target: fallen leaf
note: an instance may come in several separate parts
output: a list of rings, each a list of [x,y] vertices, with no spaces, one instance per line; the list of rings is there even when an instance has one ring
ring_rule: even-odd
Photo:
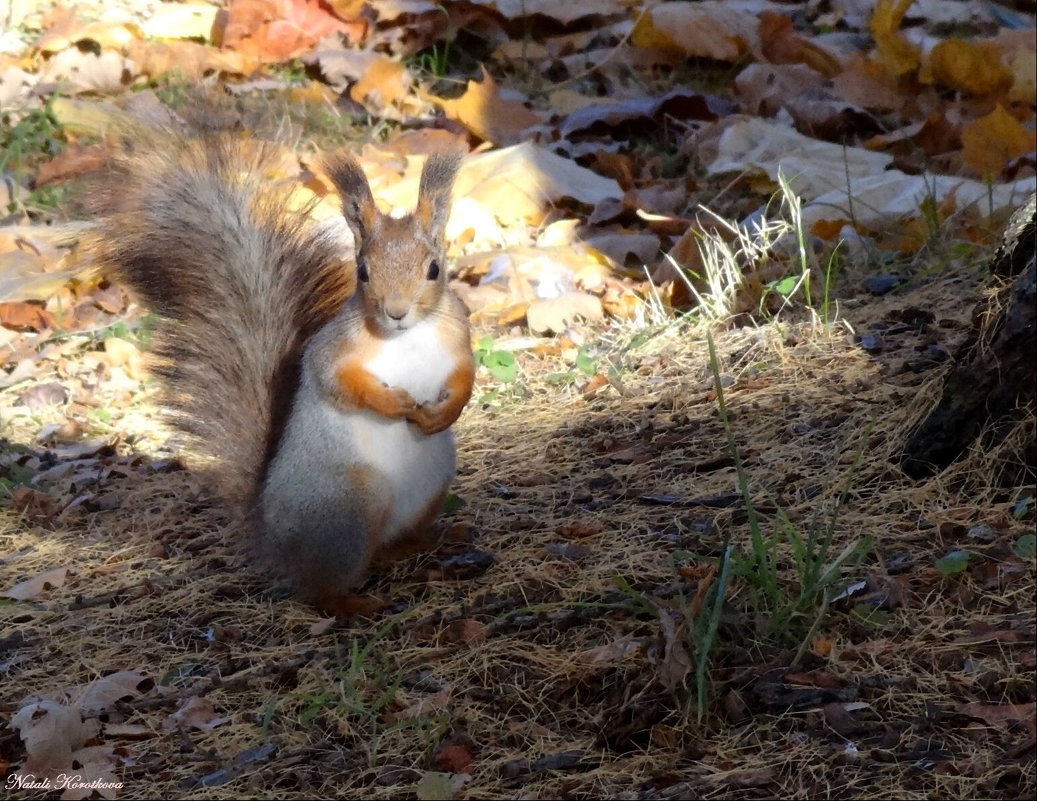
[[[899,76],[915,70],[919,67],[921,54],[920,46],[910,41],[900,32],[899,28],[904,16],[915,0],[877,0],[869,27],[875,42],[878,55],[882,63],[892,75]]]
[[[72,754],[97,732],[98,723],[95,719],[84,723],[79,710],[49,699],[33,699],[21,707],[11,718],[10,727],[19,730],[19,735],[26,749],[27,757],[22,767],[23,773],[44,776],[55,776],[59,772],[72,769]]]
[[[282,62],[306,53],[322,38],[337,33],[344,34],[353,43],[357,43],[367,30],[367,21],[344,22],[316,0],[232,0],[226,10],[227,18],[226,25],[218,35],[219,45],[255,56],[266,62]]]
[[[385,714],[386,722],[392,723],[419,718],[444,709],[452,698],[453,687],[449,685],[432,695],[422,697],[405,708]]]
[[[805,200],[811,200],[826,192],[844,190],[848,181],[855,190],[855,182],[881,175],[893,160],[889,155],[829,142],[823,142],[800,133],[787,125],[754,117],[732,117],[720,123],[715,155],[705,164],[709,174],[742,173],[754,170],[762,172],[776,185],[780,173],[786,177],[794,191]]]
[[[581,539],[599,535],[604,529],[603,524],[598,521],[592,520],[578,520],[573,522],[563,524],[556,529],[559,535],[568,539]]]
[[[759,15],[758,28],[761,52],[767,60],[775,64],[804,64],[824,76],[830,78],[842,71],[842,66],[837,57],[822,47],[796,33],[791,18],[784,14],[766,10]]]
[[[367,64],[360,79],[350,88],[350,97],[355,101],[379,116],[387,116],[387,112],[404,107],[405,102],[411,95],[411,90],[414,82],[412,77],[403,64],[398,60],[379,55]]]
[[[996,179],[1009,161],[1037,149],[1037,132],[1025,127],[998,104],[993,111],[964,127],[961,133],[964,161],[984,177]]]
[[[443,747],[436,751],[434,757],[435,767],[441,771],[456,774],[466,773],[473,760],[472,748],[470,744],[454,744]]]
[[[603,319],[603,311],[600,299],[595,296],[580,292],[568,292],[558,297],[534,300],[529,305],[526,311],[527,324],[532,332],[537,334],[554,333],[561,333],[579,320],[591,322]]]
[[[631,36],[632,44],[642,48],[657,48],[676,52],[686,57],[702,57],[728,62],[735,62],[758,45],[755,18],[748,13],[744,13],[719,0],[705,0],[701,2],[668,2],[651,7],[639,17]]]
[[[467,618],[451,622],[440,633],[440,643],[445,644],[476,643],[486,640],[488,635],[488,630],[485,625],[473,619]]]
[[[12,598],[16,600],[37,600],[47,589],[62,587],[69,572],[69,567],[57,567],[44,572],[32,578],[19,583],[0,593],[3,597]]]
[[[53,328],[57,325],[54,316],[40,305],[29,302],[6,302],[0,304],[0,325],[11,330],[25,332],[29,331],[39,333]],[[10,254],[2,254],[6,256]]]
[[[207,2],[189,2],[177,3],[161,2],[154,8],[151,15],[142,25],[143,32],[148,36],[162,39],[166,38],[199,39],[210,40],[218,11],[216,6]]]
[[[693,664],[682,635],[668,609],[657,604],[653,601],[649,601],[655,609],[663,635],[664,647],[663,656],[657,666],[658,677],[664,688],[671,692],[682,686],[686,677],[693,670]]]
[[[312,636],[318,636],[324,634],[336,624],[337,618],[333,616],[320,619],[311,625],[309,631]]]
[[[148,693],[154,686],[154,681],[143,674],[131,671],[119,671],[97,679],[87,686],[79,700],[79,706],[85,712],[93,714],[107,712],[119,701],[139,699]]]
[[[425,772],[415,786],[414,790],[416,798],[420,801],[451,801],[455,798],[458,791],[470,777],[464,774],[452,774],[440,772]]]
[[[38,525],[48,526],[62,507],[47,493],[24,486],[19,486],[10,489],[11,503],[13,509]]]
[[[928,62],[933,78],[942,85],[976,95],[996,95],[1005,92],[1012,84],[1014,79],[1011,71],[1001,63],[1001,51],[989,41],[975,43],[953,38],[936,44],[930,53]]]
[[[664,119],[689,120],[713,120],[730,112],[730,105],[716,98],[686,89],[677,88],[657,97],[635,97],[616,102],[600,102],[585,106],[568,114],[558,128],[562,136],[569,137],[576,133],[605,132],[624,124],[639,122],[651,127]]]
[[[978,719],[991,726],[999,726],[1014,721],[1025,722],[1032,730],[1037,724],[1035,717],[1037,713],[1037,702],[1033,702],[1017,704],[986,704],[979,701],[956,705],[956,711],[961,714]]]
[[[424,95],[429,100],[440,106],[446,116],[459,122],[480,139],[499,145],[508,145],[520,140],[528,129],[543,124],[541,118],[517,99],[509,99],[502,96],[502,90],[483,66],[482,81],[470,80],[463,95],[455,99],[445,99]]]
[[[199,696],[192,696],[184,701],[175,712],[169,716],[169,721],[179,728],[191,728],[204,731],[211,729],[228,722],[231,719],[224,717],[217,717],[210,701],[206,698]]]
[[[754,63],[749,65],[738,74],[734,80],[735,88],[741,98],[744,110],[752,114],[768,117],[774,116],[792,98],[820,85],[824,81],[824,77],[808,66],[801,64],[774,64]]]

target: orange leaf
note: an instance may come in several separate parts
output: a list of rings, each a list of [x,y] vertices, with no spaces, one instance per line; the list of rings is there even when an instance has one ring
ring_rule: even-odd
[[[11,302],[7,303],[0,303],[0,323],[3,327],[18,331],[31,331],[40,332],[55,327],[56,321],[52,314],[37,304],[26,302]]]
[[[391,106],[400,106],[407,97],[413,81],[409,73],[400,61],[379,55],[367,67],[363,75],[350,89],[350,95],[352,99],[368,108],[379,111]]]
[[[933,78],[940,84],[976,95],[1000,94],[1010,88],[1014,79],[1011,71],[1001,63],[1001,54],[998,48],[989,42],[972,43],[959,39],[949,39],[938,44],[932,49],[929,59],[929,65]]]
[[[437,769],[443,772],[459,774],[466,772],[472,761],[473,757],[471,746],[463,744],[447,745],[435,753],[435,761]]]
[[[228,8],[227,23],[220,36],[222,45],[273,62],[288,60],[309,50],[323,37],[335,33],[346,33],[351,41],[357,41],[366,31],[366,22],[344,22],[323,7],[318,0],[233,0]]]
[[[1037,133],[1027,129],[998,104],[991,113],[972,122],[962,130],[963,161],[987,179],[996,177],[1009,161],[1037,149]]]

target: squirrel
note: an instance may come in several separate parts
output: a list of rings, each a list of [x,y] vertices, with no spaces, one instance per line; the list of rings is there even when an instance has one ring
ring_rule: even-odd
[[[403,217],[388,217],[376,207],[367,178],[355,157],[342,149],[324,155],[321,166],[341,197],[343,218],[355,241],[355,270],[343,257],[342,237],[329,226],[314,224],[305,210],[290,211],[290,189],[263,176],[279,155],[275,145],[217,134],[164,133],[117,160],[92,248],[94,258],[160,316],[153,347],[156,372],[176,426],[193,440],[194,450],[213,461],[217,494],[245,519],[253,552],[271,569],[290,581],[299,597],[324,608],[336,608],[363,579],[374,556],[400,541],[421,539],[439,512],[457,468],[452,426],[471,396],[475,372],[466,307],[447,285],[445,230],[459,154],[429,155],[422,171],[415,212]]]

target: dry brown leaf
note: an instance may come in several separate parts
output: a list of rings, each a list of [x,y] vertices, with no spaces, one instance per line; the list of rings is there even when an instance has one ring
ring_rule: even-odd
[[[469,80],[465,93],[457,99],[443,99],[421,93],[426,99],[440,106],[446,116],[457,121],[479,138],[498,145],[508,145],[521,140],[527,130],[542,123],[541,118],[517,99],[503,99],[500,88],[483,66],[481,82]]]
[[[107,745],[95,745],[78,749],[72,753],[69,768],[65,770],[66,776],[74,769],[73,777],[67,783],[61,796],[62,801],[76,801],[93,798],[97,795],[105,799],[115,799],[119,797],[119,791],[124,785],[116,775],[114,769],[118,763],[115,748]]]
[[[587,17],[608,14],[614,15],[623,13],[622,4],[597,0],[569,0],[563,3],[553,0],[470,0],[476,4],[492,7],[507,19],[518,20],[530,17],[534,15],[546,17],[567,25]]]
[[[869,110],[886,112],[900,110],[907,101],[908,96],[901,92],[880,61],[852,55],[847,61],[846,69],[832,79],[832,90],[850,103]]]
[[[716,98],[686,89],[678,88],[670,91],[659,97],[636,97],[614,102],[600,102],[585,106],[569,114],[560,124],[559,131],[564,138],[591,130],[604,132],[615,126],[639,122],[645,127],[650,128],[666,119],[691,120],[713,120],[722,115],[730,112],[730,105]]]
[[[656,611],[664,639],[664,651],[663,656],[657,667],[659,678],[664,688],[672,692],[682,686],[685,679],[693,668],[692,660],[688,652],[684,638],[669,610],[649,600]]]
[[[598,668],[610,667],[626,661],[638,658],[645,648],[645,642],[643,638],[634,638],[628,636],[587,649],[575,655],[573,661],[578,664]]]
[[[545,148],[529,143],[522,144],[473,156],[466,159],[456,181],[455,196],[468,198],[491,210],[504,227],[520,222],[536,224],[542,220],[550,204],[568,197],[583,205],[594,206],[608,198],[621,198],[623,193],[616,181],[599,175]]]
[[[322,618],[311,625],[309,631],[312,636],[319,636],[325,633],[333,627],[338,622],[335,616]]]
[[[487,626],[473,619],[466,618],[452,622],[441,630],[439,639],[442,644],[478,643],[486,640],[488,633]]]
[[[1033,47],[1033,41],[1031,36],[1030,46],[1016,48],[1007,59],[1008,67],[1011,71],[1013,76],[1013,83],[1008,94],[1008,102],[1032,105],[1034,99],[1037,95],[1037,52]]]
[[[971,702],[956,706],[956,712],[981,720],[991,726],[1003,725],[1013,721],[1024,722],[1032,731],[1037,723],[1037,703],[1033,702],[1016,704],[987,704],[980,702]]]
[[[12,508],[30,520],[40,525],[46,526],[50,524],[61,508],[58,502],[46,493],[23,486],[19,486],[10,490]],[[44,385],[37,384],[27,390],[31,392]],[[64,394],[62,390],[61,401],[64,401]]]
[[[837,57],[825,49],[796,33],[791,19],[787,15],[771,11],[763,11],[760,15],[758,28],[761,52],[767,60],[775,64],[804,64],[824,76],[830,78],[841,72],[842,66]]]
[[[449,685],[432,695],[423,697],[412,703],[409,707],[385,714],[386,722],[392,723],[419,718],[444,709],[452,697],[453,687]]]
[[[755,63],[748,66],[738,74],[734,82],[735,88],[742,100],[743,107],[747,112],[763,116],[772,116],[791,99],[821,84],[825,78],[817,72],[804,64],[769,64]]]
[[[185,80],[199,80],[210,72],[225,75],[246,75],[254,71],[261,62],[255,55],[239,51],[223,50],[189,41],[171,41],[167,42],[135,42],[128,48],[127,53],[137,66],[141,75],[155,78],[177,70]]]
[[[148,693],[154,686],[154,682],[145,675],[131,671],[119,671],[97,679],[86,687],[78,704],[81,710],[88,713],[101,713],[110,710],[118,701],[139,699]]]
[[[49,699],[34,699],[25,704],[11,717],[10,726],[19,731],[19,735],[26,749],[27,757],[22,767],[22,775],[34,774],[43,777],[56,777],[57,773],[73,769],[72,754],[97,732],[98,722],[94,720],[84,722],[79,710]]]
[[[568,539],[581,539],[596,536],[604,530],[604,526],[601,522],[593,520],[580,520],[568,523],[562,525],[557,528],[557,534]]]

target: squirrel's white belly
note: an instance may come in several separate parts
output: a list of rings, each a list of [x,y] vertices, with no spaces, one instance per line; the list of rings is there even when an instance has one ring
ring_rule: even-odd
[[[355,444],[363,462],[378,470],[386,482],[385,491],[390,503],[389,521],[385,530],[386,539],[391,540],[423,516],[431,503],[443,494],[453,479],[456,467],[456,454],[452,432],[448,430],[429,436],[424,434],[414,425],[405,421],[390,420],[373,412],[354,412],[353,429]]]
[[[377,469],[387,481],[386,494],[391,500],[391,512],[385,535],[391,539],[423,516],[429,505],[446,490],[455,473],[456,457],[453,435],[449,430],[429,436],[422,433],[415,425],[404,420],[391,420],[369,410],[351,413],[354,444],[361,461]],[[434,321],[424,321],[383,341],[377,355],[365,362],[366,369],[387,385],[406,389],[418,403],[433,403],[439,400],[447,379],[455,368],[452,354],[442,345]]]
[[[444,388],[446,380],[455,368],[454,357],[442,344],[434,321],[425,320],[383,341],[379,353],[365,363],[367,370],[387,385],[405,388],[418,403],[436,402]]]

